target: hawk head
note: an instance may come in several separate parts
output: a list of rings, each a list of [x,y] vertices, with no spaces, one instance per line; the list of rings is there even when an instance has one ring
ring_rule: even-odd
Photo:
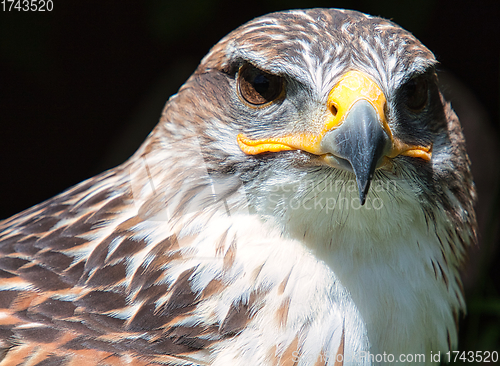
[[[320,244],[338,245],[338,233],[368,235],[378,231],[381,239],[399,229],[410,229],[419,224],[434,232],[438,226],[457,257],[462,258],[464,247],[474,235],[475,219],[473,205],[475,195],[465,146],[458,119],[438,90],[434,55],[412,35],[392,22],[353,11],[315,9],[275,13],[253,20],[231,33],[218,43],[203,60],[195,73],[167,105],[156,134],[179,140],[196,137],[210,176],[228,185],[220,196],[225,197],[241,183],[245,189],[244,201],[253,210],[278,223],[286,233]]]

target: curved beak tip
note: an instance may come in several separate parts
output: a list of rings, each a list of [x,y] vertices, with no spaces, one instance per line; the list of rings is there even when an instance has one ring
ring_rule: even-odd
[[[371,176],[366,179],[358,179],[358,176],[356,176],[357,183],[358,187],[359,197],[361,205],[364,205],[366,202],[366,197],[367,197],[370,186],[371,180],[372,180],[372,176]]]

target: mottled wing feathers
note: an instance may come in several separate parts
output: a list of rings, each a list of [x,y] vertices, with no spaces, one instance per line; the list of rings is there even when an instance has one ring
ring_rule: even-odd
[[[99,182],[113,180],[114,173],[109,173],[104,177],[98,177],[84,183],[59,196],[2,223],[3,232],[0,237],[0,276],[1,348],[8,351],[2,364],[20,364],[30,359],[30,364],[36,364],[35,359],[68,364],[80,358],[109,363],[113,357],[122,357],[120,364],[128,357],[145,356],[142,364],[158,355],[183,355],[204,347],[212,341],[197,339],[199,335],[209,331],[200,327],[183,331],[167,325],[176,317],[188,313],[196,306],[197,296],[189,288],[189,270],[171,284],[155,284],[163,272],[161,267],[176,257],[176,237],[165,237],[149,254],[153,260],[141,264],[135,273],[127,273],[127,261],[147,246],[146,240],[134,238],[133,226],[142,220],[136,217],[112,225],[130,205],[131,193],[117,182],[112,189],[99,190]],[[175,296],[161,308],[155,309],[154,301],[171,291]],[[170,362],[188,365],[192,362],[170,357]],[[144,331],[150,332],[144,338]]]

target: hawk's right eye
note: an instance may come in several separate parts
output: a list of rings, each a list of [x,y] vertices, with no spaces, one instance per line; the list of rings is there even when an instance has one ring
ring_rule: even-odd
[[[424,108],[427,102],[428,98],[429,88],[427,79],[424,75],[420,75],[409,80],[404,86],[406,97],[405,103],[408,108],[413,111],[418,111]]]
[[[245,64],[240,67],[238,74],[238,89],[241,96],[244,100],[252,105],[261,106],[269,103],[281,97],[283,93],[283,78],[279,76],[268,73],[257,68],[250,64]]]

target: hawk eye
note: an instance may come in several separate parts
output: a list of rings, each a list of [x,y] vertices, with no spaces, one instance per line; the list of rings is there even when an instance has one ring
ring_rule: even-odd
[[[283,78],[279,76],[268,73],[257,68],[250,64],[245,64],[239,69],[238,76],[238,89],[241,96],[245,101],[253,105],[260,106],[272,102],[282,95],[283,87]]]
[[[427,102],[428,96],[428,83],[427,79],[424,75],[420,75],[411,79],[405,84],[404,88],[406,97],[405,104],[409,109],[414,111],[418,111],[424,108]]]

